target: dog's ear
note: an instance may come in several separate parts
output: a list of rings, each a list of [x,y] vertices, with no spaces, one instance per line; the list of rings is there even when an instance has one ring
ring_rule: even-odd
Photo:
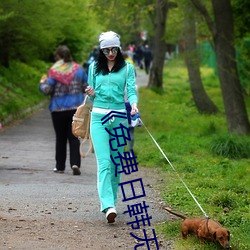
[[[216,240],[216,232],[214,232],[213,235],[213,239]]]
[[[227,230],[228,234],[228,238],[227,236],[229,242],[230,238],[230,232],[231,231]]]

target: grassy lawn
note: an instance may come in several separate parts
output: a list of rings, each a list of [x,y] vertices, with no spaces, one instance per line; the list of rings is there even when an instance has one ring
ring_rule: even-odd
[[[34,62],[29,65],[19,62],[12,61],[9,69],[3,68],[5,67],[0,67],[0,122],[4,122],[6,118],[7,118],[11,115],[16,118],[23,117],[21,112],[27,109],[32,109],[35,105],[40,103],[41,101],[45,99],[44,95],[39,92],[38,87],[39,82],[41,78],[42,74],[46,73],[48,69],[48,65],[42,62],[38,61]]]
[[[162,176],[162,182],[158,186],[164,203],[176,211],[180,211],[190,217],[203,217],[203,214],[181,181],[181,178],[186,184],[207,214],[211,218],[218,221],[231,232],[231,243],[232,249],[250,249],[250,218],[249,207],[250,199],[249,195],[250,181],[250,137],[242,137],[228,134],[221,93],[218,80],[212,69],[202,67],[201,72],[204,86],[212,101],[218,106],[220,113],[216,115],[203,115],[198,113],[193,101],[189,86],[186,68],[182,60],[173,60],[168,63],[164,70],[164,93],[160,94],[144,87],[139,90],[140,101],[139,106],[142,120],[161,148],[173,166],[170,165],[153,141],[144,127],[135,128],[135,151],[140,165],[152,168],[158,168]],[[198,240],[192,236],[187,242],[180,238],[180,231],[181,219],[177,218],[172,222],[167,222],[156,226],[157,233],[163,233],[166,239],[175,239],[175,250],[194,249],[220,249],[212,243],[201,246]],[[250,113],[250,102],[249,97],[247,101],[248,113]]]

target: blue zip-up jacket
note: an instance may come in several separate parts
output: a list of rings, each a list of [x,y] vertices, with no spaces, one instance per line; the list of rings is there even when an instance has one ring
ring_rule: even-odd
[[[52,78],[47,78],[45,82],[39,84],[39,88],[42,93],[46,95],[51,95],[51,101],[50,99],[49,109],[51,112],[60,111],[73,110],[77,109],[77,107],[83,103],[84,97],[84,90],[86,86],[87,80],[87,75],[83,68],[81,67],[79,68],[78,68],[73,77],[69,85],[64,84],[59,82]]]
[[[121,109],[125,109],[125,105],[124,94],[126,93],[128,99],[131,105],[138,102],[136,87],[135,80],[135,73],[134,66],[126,61],[126,65],[117,72],[111,72],[105,75],[95,73],[95,67],[94,69],[95,61],[89,66],[88,77],[88,84],[95,89],[95,97],[90,99],[94,100],[93,101],[93,107],[117,110]]]

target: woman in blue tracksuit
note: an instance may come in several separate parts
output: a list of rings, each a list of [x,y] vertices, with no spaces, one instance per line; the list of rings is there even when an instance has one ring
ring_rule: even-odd
[[[99,57],[90,65],[88,75],[88,85],[86,92],[93,101],[93,107],[91,117],[91,122],[90,131],[96,156],[98,169],[97,178],[97,185],[101,206],[101,211],[105,213],[108,223],[114,223],[117,213],[115,207],[117,197],[118,185],[120,181],[120,175],[118,172],[116,178],[116,167],[110,158],[118,155],[117,151],[113,151],[113,149],[117,149],[119,153],[123,155],[124,146],[118,147],[118,142],[112,141],[112,149],[110,145],[110,140],[112,137],[107,131],[114,134],[114,128],[120,127],[120,123],[128,128],[128,124],[126,116],[126,109],[124,99],[124,92],[126,88],[127,97],[131,105],[131,115],[138,113],[137,102],[137,95],[135,81],[135,71],[133,65],[129,63],[126,63],[121,52],[119,35],[111,31],[102,33],[99,37],[100,47]],[[125,114],[125,118],[119,117],[114,117],[103,124],[102,118],[107,115],[110,111],[121,112]]]

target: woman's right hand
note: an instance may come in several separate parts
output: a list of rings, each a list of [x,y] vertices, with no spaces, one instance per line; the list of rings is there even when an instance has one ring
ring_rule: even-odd
[[[44,74],[41,79],[40,82],[41,83],[43,84],[43,82],[44,84],[47,79],[47,74]]]
[[[91,97],[95,96],[95,92],[93,88],[90,86],[88,86],[85,91],[88,96],[93,96]]]
[[[137,103],[133,103],[131,106],[131,115],[133,116],[138,112],[139,112],[137,107]]]

